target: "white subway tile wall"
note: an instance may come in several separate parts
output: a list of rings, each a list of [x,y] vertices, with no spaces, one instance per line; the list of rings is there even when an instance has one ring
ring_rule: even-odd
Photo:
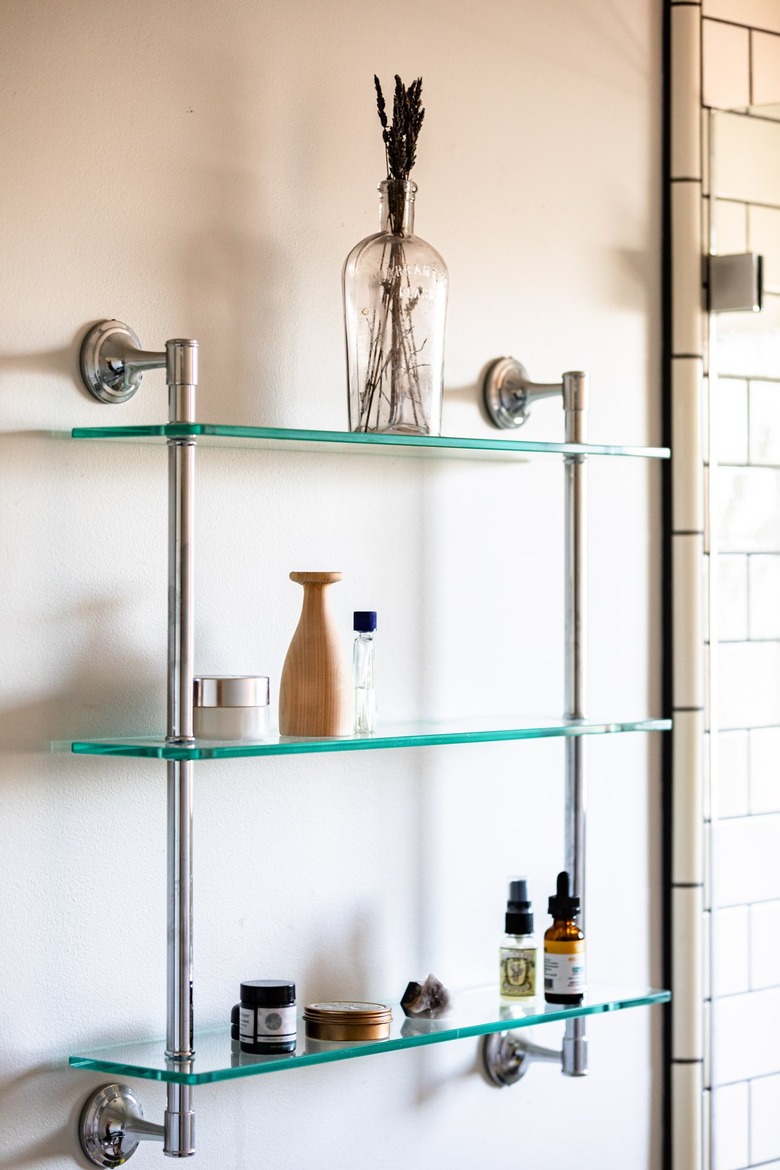
[[[749,960],[750,956],[749,942],[750,912],[748,907],[742,906],[717,911],[716,944],[717,995],[724,996],[747,992],[751,989]]]
[[[715,135],[716,169],[715,186],[717,196],[772,206],[780,206],[780,123],[736,113],[724,113],[718,117]]]
[[[753,639],[780,639],[780,555],[754,555],[748,559],[749,583],[749,627],[748,636]]]
[[[719,732],[717,757],[718,763],[718,817],[723,818],[746,816],[749,811],[749,734],[746,730]]]
[[[755,31],[752,35],[752,104],[761,105],[780,102],[780,36]]]
[[[718,530],[721,550],[725,552],[749,552],[780,553],[780,470],[761,467],[738,468],[722,467],[719,474]]]
[[[749,439],[750,461],[755,464],[780,466],[780,382],[753,381],[750,385],[749,402]]]
[[[706,106],[727,109],[750,105],[750,34],[746,28],[704,19],[702,27],[703,81],[703,101]]]
[[[729,21],[754,28],[763,29],[780,33],[780,0],[703,0],[702,11],[704,16]]]
[[[750,812],[755,813],[775,812],[780,811],[780,726],[750,730],[749,754],[750,766]]]
[[[769,901],[754,904],[750,908],[750,984],[752,989],[772,988],[780,986],[780,901]],[[767,1157],[776,1156],[774,1152]],[[780,1136],[780,1124],[777,1132]],[[780,1147],[776,1154],[780,1156]]]
[[[761,1163],[780,1158],[780,1076],[770,1076],[750,1082],[750,1124],[751,1156],[753,1163]],[[779,1165],[775,1160],[774,1165]]]
[[[780,1062],[778,1051],[778,1036],[780,1032],[780,988],[724,997],[718,1000],[715,1007],[717,1044],[715,1055],[716,1084],[723,1085],[776,1073]]]
[[[720,255],[739,253],[746,251],[748,246],[748,226],[749,206],[743,202],[732,201],[719,199],[716,203],[715,212],[715,251]]]
[[[715,1170],[741,1170],[748,1165],[749,1151],[749,1086],[743,1083],[724,1087],[715,1091],[715,1103],[717,1122],[715,1149]]]
[[[746,380],[729,377],[720,377],[717,382],[717,457],[720,464],[744,464],[748,462],[748,384]]]
[[[780,293],[780,209],[747,205],[747,222],[748,226],[746,248],[763,256],[764,269],[763,273],[765,291]],[[718,201],[718,224],[720,223],[721,207],[738,208],[746,205]],[[732,220],[734,212],[728,212],[725,230],[733,232]],[[736,247],[735,251],[742,250]]]
[[[777,863],[777,844],[780,839],[780,816],[775,813],[742,818],[726,819],[718,822],[715,870],[717,887],[717,899],[719,907],[736,906],[772,899],[780,899],[780,867]],[[780,1071],[780,1045],[778,1045],[775,1068]]]
[[[680,403],[681,378],[700,374],[698,367],[675,372],[673,438],[678,482],[673,502],[674,531],[694,531],[695,474],[684,462],[702,452],[704,508],[712,494],[711,533],[704,524],[706,548],[717,554],[717,608],[709,635],[718,639],[715,706],[702,720],[717,735],[711,808],[706,767],[708,735],[703,736],[700,839],[686,819],[694,794],[676,791],[673,879],[696,882],[700,870],[686,859],[686,850],[695,842],[704,855],[703,914],[698,918],[699,894],[675,889],[674,956],[699,921],[705,954],[709,953],[709,903],[712,894],[715,961],[712,977],[705,961],[701,1006],[677,1003],[673,1055],[695,1060],[703,1050],[705,1066],[696,1105],[692,1101],[700,1066],[673,1067],[674,1170],[688,1170],[707,1161],[707,1120],[712,1096],[715,1143],[712,1165],[720,1170],[780,1169],[780,683],[780,0],[702,0],[702,6],[684,5],[672,9],[674,100],[695,86],[693,59],[700,20],[701,84],[699,126],[679,103],[674,110],[672,178],[696,177],[694,153],[700,138],[702,193],[718,196],[695,211],[692,184],[672,183],[673,353],[703,354],[702,416],[707,408],[708,329],[713,335],[714,402],[717,480],[707,481],[707,430],[692,444],[694,390]],[[760,313],[723,314],[693,322],[689,312],[699,293],[686,233],[696,230],[700,256],[712,247],[722,255],[752,250],[764,256],[764,310]],[[699,598],[693,538],[683,538],[675,553],[675,581],[682,613]],[[683,743],[675,748],[674,777],[700,764],[692,724],[679,727]],[[702,691],[694,662],[677,663],[674,693],[697,698]],[[714,1017],[714,1069],[709,1069],[709,1010]],[[684,1018],[684,1010],[702,1018],[703,1037]],[[705,1129],[695,1150],[691,1144],[703,1117]],[[697,952],[698,937],[686,947],[689,962]],[[714,153],[711,176],[708,141],[712,133]],[[745,106],[776,103],[748,114]],[[675,636],[686,618],[675,613]],[[713,239],[706,234],[712,209]],[[715,866],[710,891],[709,857]],[[710,654],[704,646],[705,678]]]
[[[777,378],[780,371],[780,296],[773,294],[765,294],[763,310],[759,313],[746,312],[717,314],[713,328],[717,331],[717,350],[719,371],[721,375],[758,378]],[[780,138],[777,149],[780,155]]]
[[[699,10],[688,6],[672,8],[671,65],[676,97],[672,114],[671,137],[671,174],[673,178],[699,178],[701,173],[700,110],[699,98],[701,47],[701,23]],[[695,244],[695,237],[691,237],[691,244]]]

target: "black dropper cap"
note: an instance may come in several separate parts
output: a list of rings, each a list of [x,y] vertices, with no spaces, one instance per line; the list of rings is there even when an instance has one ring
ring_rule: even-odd
[[[354,611],[353,616],[353,630],[356,632],[362,632],[366,633],[373,632],[377,629],[377,611]]]
[[[533,933],[534,925],[532,904],[528,896],[527,878],[518,878],[510,881],[505,922],[505,929],[507,934],[516,935],[528,935]]]
[[[556,895],[550,897],[548,904],[548,913],[552,915],[555,920],[567,920],[572,918],[580,912],[580,898],[570,894],[570,881],[568,872],[562,871],[557,878],[557,890]]]

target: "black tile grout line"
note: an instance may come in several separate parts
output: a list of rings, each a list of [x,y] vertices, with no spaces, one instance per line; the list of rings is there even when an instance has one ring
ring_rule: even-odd
[[[678,530],[674,529],[671,533],[672,537],[679,536],[689,536],[704,537],[704,530],[690,530],[686,529]]]
[[[671,177],[669,181],[672,183],[696,183],[700,184],[704,181],[701,177],[681,176]]]
[[[683,353],[672,353],[670,357],[672,361],[679,359],[703,361],[703,354],[691,353],[681,352]]]
[[[673,714],[696,713],[704,713],[705,709],[704,706],[690,706],[682,705],[680,706],[673,706],[671,710]]]
[[[768,29],[758,26],[741,23],[740,22],[719,17],[714,17],[707,15],[703,15],[702,19],[714,23],[745,29],[751,32],[759,32],[767,35],[780,37],[780,31]]]
[[[776,1070],[769,1072],[736,1079],[731,1081],[723,1081],[718,1083],[715,1087],[716,1090],[723,1088],[749,1084],[753,1080],[763,1080],[772,1077],[776,1077],[780,1072],[780,1064]],[[771,1159],[767,1162],[763,1162],[756,1164],[752,1164],[745,1170],[754,1170],[754,1165],[761,1167],[773,1167],[777,1165],[777,1159]]]
[[[723,195],[715,193],[715,197],[716,201],[731,203],[743,204],[749,209],[753,207],[772,210],[780,210],[780,204],[767,203],[734,196]],[[701,197],[706,200],[710,200],[710,194],[706,193]],[[776,124],[780,127],[780,119]],[[769,294],[773,296],[779,294]]]
[[[672,882],[671,884],[671,889],[704,889],[704,882]]]
[[[679,1065],[696,1065],[703,1064],[704,1058],[683,1058],[671,1057],[672,1064]]]
[[[707,106],[705,109],[713,110],[718,113],[728,114],[734,117],[743,118],[747,121],[758,121],[780,127],[780,117],[771,117],[767,115],[754,112],[750,107],[738,108],[711,107]],[[780,106],[780,102],[775,103],[765,103],[774,107]],[[763,108],[759,106],[758,109]]]

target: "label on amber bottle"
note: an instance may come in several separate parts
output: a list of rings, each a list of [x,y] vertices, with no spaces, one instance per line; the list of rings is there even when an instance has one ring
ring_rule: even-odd
[[[533,997],[536,993],[537,948],[533,947],[514,948],[503,946],[500,950],[500,993],[503,998]]]
[[[565,941],[546,941],[544,957],[544,992],[559,995],[582,995],[585,991],[585,940],[567,940]]]

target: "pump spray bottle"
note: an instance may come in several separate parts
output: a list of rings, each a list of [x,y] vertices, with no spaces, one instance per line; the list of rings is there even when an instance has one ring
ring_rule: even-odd
[[[533,933],[534,927],[532,905],[528,897],[527,879],[523,877],[510,880],[505,922],[506,932],[500,950],[500,996],[505,999],[529,998],[536,995],[538,948]]]

